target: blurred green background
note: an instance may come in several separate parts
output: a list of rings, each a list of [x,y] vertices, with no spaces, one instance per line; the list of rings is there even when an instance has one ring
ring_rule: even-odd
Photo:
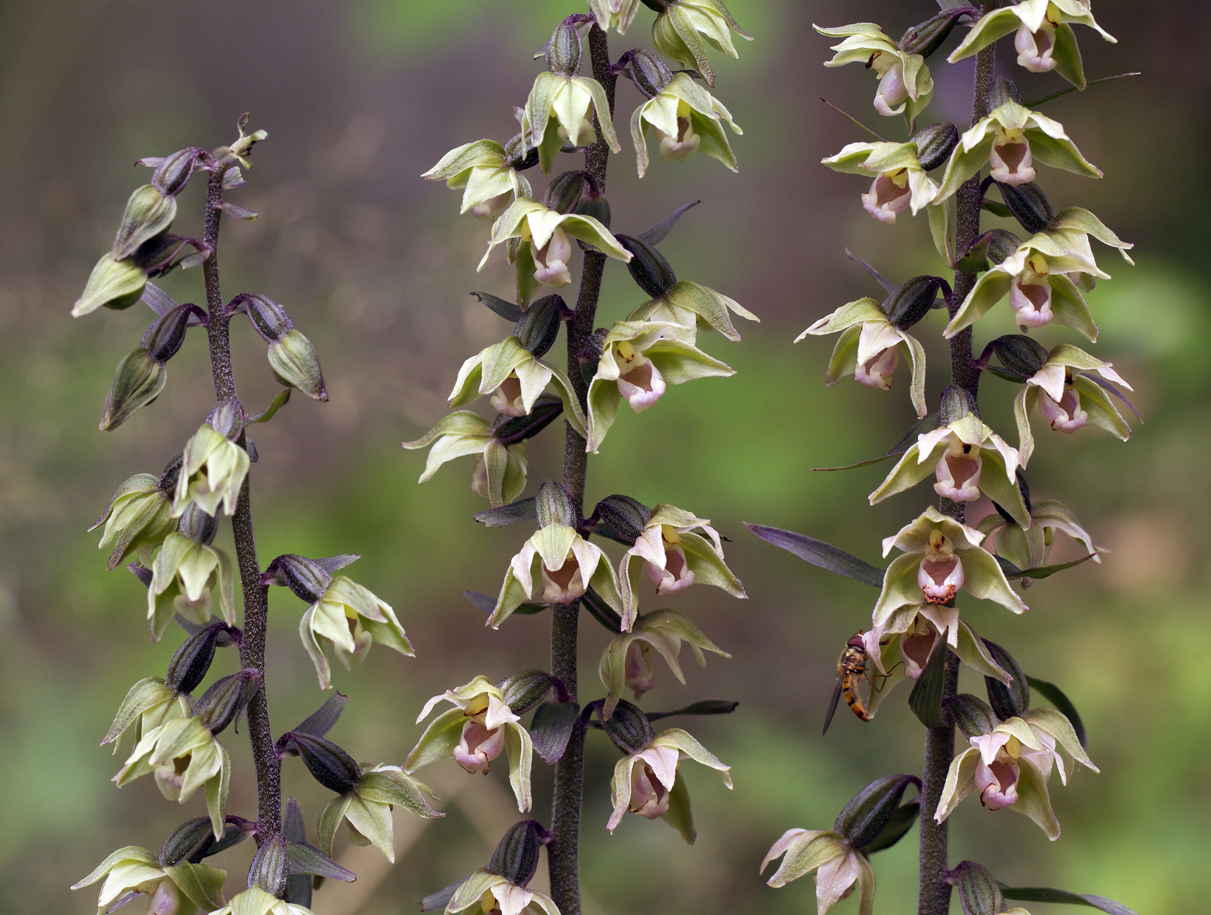
[[[485,136],[506,140],[538,66],[529,60],[561,16],[583,10],[575,0],[271,0],[173,5],[140,0],[6,1],[0,8],[0,383],[0,786],[0,912],[92,912],[95,888],[71,895],[66,888],[119,845],[157,846],[179,820],[202,813],[201,795],[179,810],[146,779],[119,792],[107,781],[122,763],[97,744],[130,682],[161,672],[176,643],[147,644],[142,587],[126,572],[107,573],[89,526],[127,475],[160,469],[207,413],[211,390],[200,336],[173,361],[165,395],[110,436],[95,429],[114,367],[150,320],[143,307],[73,321],[67,314],[134,186],[148,180],[135,158],[231,141],[241,111],[270,134],[237,201],[262,213],[255,223],[224,223],[224,292],[259,291],[282,303],[320,351],[332,400],[323,406],[299,399],[258,431],[253,506],[263,563],[279,553],[363,553],[352,575],[395,606],[418,651],[411,661],[377,648],[360,669],[334,677],[352,701],[333,737],[362,760],[400,762],[421,731],[413,722],[424,698],[483,673],[495,678],[546,661],[547,619],[515,618],[495,634],[458,594],[467,587],[493,593],[526,530],[485,530],[469,517],[485,504],[468,490],[469,459],[416,486],[424,456],[398,448],[438,420],[459,363],[509,329],[465,294],[472,288],[510,294],[502,256],[475,276],[488,225],[457,214],[458,195],[417,177],[451,147]],[[928,488],[867,508],[886,465],[839,475],[808,472],[882,453],[912,422],[902,367],[892,394],[821,383],[831,341],[790,342],[815,318],[878,287],[843,256],[846,245],[896,280],[939,269],[922,220],[879,226],[860,210],[861,179],[833,174],[817,162],[862,135],[815,99],[820,94],[894,137],[900,128],[869,109],[875,82],[858,68],[824,70],[828,42],[809,28],[868,18],[895,35],[935,10],[932,1],[732,0],[733,13],[756,38],[734,62],[714,53],[718,95],[742,126],[739,177],[700,155],[674,167],[658,159],[640,186],[628,142],[610,166],[615,230],[638,232],[683,203],[702,198],[662,248],[681,276],[727,292],[763,318],[737,345],[713,337],[702,345],[738,369],[735,378],[677,388],[641,419],[625,410],[589,473],[589,499],[623,491],[650,504],[665,500],[714,519],[751,600],[695,589],[669,600],[731,654],[677,684],[666,672],[644,706],[670,708],[707,695],[741,699],[736,715],[688,724],[734,771],[734,793],[706,769],[687,767],[701,836],[691,850],[665,825],[628,816],[613,838],[605,832],[613,749],[593,739],[586,783],[582,869],[588,913],[814,912],[810,879],[774,892],[756,874],[765,849],[788,827],[827,828],[848,797],[881,773],[919,770],[922,732],[899,694],[870,725],[841,712],[826,740],[818,731],[844,639],[869,622],[873,591],[817,570],[751,537],[742,520],[808,531],[874,561],[880,542],[925,506]],[[1144,420],[1127,446],[1095,430],[1042,438],[1030,473],[1035,496],[1063,498],[1111,554],[1029,590],[1026,617],[969,602],[963,611],[983,635],[1009,646],[1028,673],[1062,684],[1084,715],[1099,776],[1084,772],[1052,795],[1065,835],[1053,845],[1025,818],[966,802],[952,819],[952,860],[979,859],[1012,885],[1052,885],[1114,897],[1149,915],[1197,911],[1211,892],[1211,814],[1208,584],[1209,304],[1208,71],[1197,49],[1211,26],[1202,4],[1100,0],[1095,12],[1118,46],[1077,28],[1091,78],[1135,69],[1144,73],[1046,106],[1107,177],[1096,183],[1044,169],[1040,179],[1058,205],[1085,204],[1136,246],[1134,269],[1101,248],[1101,265],[1115,276],[1089,296],[1103,333],[1096,350],[1132,381]],[[362,879],[316,894],[316,915],[396,913],[483,863],[512,818],[503,770],[472,780],[450,763],[425,770],[450,815],[423,826],[400,813],[401,857],[394,869],[341,839],[340,854]],[[295,632],[301,603],[273,594],[269,690],[279,732],[323,701]],[[915,839],[877,856],[878,912],[915,911]],[[254,410],[275,392],[260,340],[239,325],[236,358],[242,399]],[[971,70],[937,60],[931,118],[966,121]],[[602,320],[617,319],[641,300],[624,270],[608,270]],[[236,768],[230,811],[252,813],[249,758],[242,738],[228,737]],[[591,698],[605,632],[586,620],[581,637],[583,694]],[[552,432],[531,447],[531,480],[557,475],[562,444]],[[313,821],[326,794],[289,760],[284,778]],[[990,379],[982,406],[1005,433],[1012,389]],[[201,179],[182,196],[178,231],[200,232]],[[1055,76],[1027,77],[1005,53],[1000,64],[1035,98],[1060,87]],[[201,300],[199,271],[163,280],[178,302]],[[930,397],[941,388],[944,361],[933,332]],[[227,858],[234,893],[251,851],[243,846]],[[978,331],[985,337],[1012,331],[1001,308]],[[624,43],[650,47],[646,9]],[[618,106],[622,124],[637,98],[624,82]],[[537,762],[538,796],[547,804],[549,772]],[[1071,335],[1049,328],[1039,334],[1049,345]]]

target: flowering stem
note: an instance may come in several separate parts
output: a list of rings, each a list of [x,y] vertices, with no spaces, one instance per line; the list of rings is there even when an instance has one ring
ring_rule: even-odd
[[[944,880],[948,870],[948,822],[937,823],[934,818],[954,753],[954,723],[944,710],[945,726],[928,730],[925,745],[922,798],[918,915],[948,915],[952,887]],[[959,187],[956,199],[956,261],[980,234],[982,192],[979,173]],[[966,390],[974,404],[978,394],[979,370],[975,367],[972,350],[972,328],[967,328],[952,339],[950,343],[952,383]],[[987,115],[987,96],[994,80],[995,42],[978,53],[974,78],[973,125]],[[975,276],[956,269],[949,313],[952,319],[974,285]],[[958,657],[948,650],[945,664],[942,698],[957,695]],[[962,523],[965,519],[965,504],[942,498],[940,511]],[[997,5],[991,0],[983,2],[983,14],[988,14]]]
[[[562,915],[581,915],[578,869],[578,843],[584,767],[584,728],[574,728],[564,753],[556,765],[551,830],[554,838],[547,847],[551,894]],[[567,371],[577,397],[587,416],[587,384],[581,372],[579,360],[593,331],[606,256],[598,252],[584,253],[582,275],[574,314],[567,327]],[[571,701],[577,701],[577,646],[579,602],[552,607],[551,673],[565,683]],[[572,500],[578,523],[583,517],[587,465],[586,440],[568,425],[566,432],[563,483]],[[612,73],[606,34],[594,23],[588,36],[594,78],[604,87],[613,116],[616,76]],[[586,169],[595,181],[599,192],[604,193],[609,151],[599,124],[596,142],[586,152]]]
[[[275,752],[265,687],[265,648],[268,610],[267,589],[261,582],[251,515],[249,474],[243,481],[232,523],[233,534],[244,601],[243,636],[239,647],[242,669],[258,671],[263,686],[255,694],[247,709],[248,728],[257,776],[258,815],[256,839],[258,846],[281,833],[280,761]],[[209,176],[204,242],[211,252],[202,266],[209,317],[208,330],[213,379],[219,401],[236,398],[236,385],[232,368],[229,334],[230,316],[225,313],[220,286],[218,260],[218,238],[225,167],[219,166]],[[243,448],[246,444],[242,432],[239,443]]]

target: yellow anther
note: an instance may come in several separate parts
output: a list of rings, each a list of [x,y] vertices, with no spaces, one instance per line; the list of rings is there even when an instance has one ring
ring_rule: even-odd
[[[624,361],[629,363],[635,359],[637,353],[633,345],[627,341],[621,341],[616,346],[616,351],[619,357]]]
[[[946,542],[946,537],[940,530],[935,529],[930,532],[929,539],[929,546],[934,550],[941,550]]]
[[[680,544],[681,538],[680,534],[672,527],[668,525],[662,525],[661,535],[666,548],[672,548],[676,547]]]

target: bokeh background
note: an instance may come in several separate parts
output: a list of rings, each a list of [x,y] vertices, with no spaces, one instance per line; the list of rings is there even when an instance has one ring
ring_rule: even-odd
[[[546,618],[516,618],[494,633],[459,593],[469,587],[493,593],[526,531],[479,527],[465,459],[418,488],[424,455],[399,449],[438,420],[459,363],[509,329],[466,295],[473,288],[509,295],[503,256],[475,275],[488,225],[457,214],[458,195],[417,177],[451,147],[484,136],[506,140],[538,66],[529,58],[576,0],[279,0],[169,5],[148,0],[6,1],[0,9],[0,599],[0,912],[92,912],[95,888],[73,895],[66,888],[119,845],[157,846],[176,822],[202,812],[201,796],[177,810],[145,779],[119,792],[107,781],[121,764],[97,743],[130,682],[162,671],[175,643],[147,644],[142,587],[124,571],[107,574],[88,527],[130,473],[159,470],[209,410],[210,388],[201,337],[181,351],[163,397],[109,436],[95,429],[114,368],[150,320],[143,306],[72,320],[67,313],[143,173],[136,158],[231,141],[241,111],[270,132],[238,201],[262,213],[255,223],[224,222],[224,292],[259,291],[282,303],[320,351],[332,400],[323,406],[300,399],[255,433],[254,508],[261,555],[363,553],[353,575],[395,606],[418,651],[413,661],[376,649],[361,668],[335,677],[352,701],[333,737],[364,760],[400,762],[421,731],[413,722],[424,698],[483,673],[496,677],[545,662]],[[687,507],[714,520],[751,598],[743,604],[697,588],[667,603],[692,615],[733,658],[689,668],[686,688],[665,675],[644,706],[672,708],[705,695],[740,699],[735,715],[688,724],[735,771],[734,793],[706,769],[687,767],[701,837],[691,850],[665,825],[629,816],[613,837],[604,832],[613,749],[592,740],[586,786],[582,868],[588,913],[813,912],[811,880],[774,892],[756,874],[763,852],[788,827],[827,828],[847,798],[881,773],[920,770],[921,728],[898,695],[870,725],[841,712],[826,740],[818,734],[840,648],[869,618],[873,591],[818,570],[749,536],[743,520],[803,530],[876,560],[879,541],[923,508],[928,488],[867,508],[886,465],[832,475],[809,471],[882,453],[913,421],[902,386],[888,394],[821,383],[831,341],[790,342],[815,318],[878,287],[843,256],[846,245],[896,280],[939,269],[922,220],[881,227],[860,210],[861,179],[833,174],[817,162],[862,134],[816,99],[821,94],[892,137],[902,128],[869,108],[875,82],[858,68],[824,70],[828,42],[809,26],[872,19],[894,35],[934,10],[930,1],[732,0],[732,11],[756,38],[734,62],[714,53],[718,94],[744,128],[738,177],[700,155],[674,167],[658,159],[640,185],[628,141],[610,166],[615,229],[638,232],[688,200],[703,199],[663,246],[679,275],[726,291],[762,317],[738,345],[713,338],[704,345],[738,375],[677,388],[642,418],[624,411],[589,474],[590,499],[616,492]],[[1205,282],[1209,223],[1207,15],[1200,4],[1100,0],[1095,11],[1117,46],[1078,27],[1089,76],[1144,72],[1046,106],[1107,177],[1097,183],[1044,169],[1040,178],[1058,205],[1085,204],[1136,246],[1134,269],[1103,248],[1102,265],[1115,275],[1089,296],[1103,333],[1096,350],[1133,382],[1143,420],[1126,446],[1096,430],[1042,438],[1030,474],[1036,495],[1063,498],[1112,553],[1031,589],[1024,618],[973,603],[964,611],[984,635],[1010,647],[1028,673],[1061,683],[1083,713],[1101,775],[1082,772],[1053,798],[1065,835],[1053,845],[1025,818],[965,803],[952,820],[952,860],[979,859],[1011,885],[1053,885],[1114,897],[1149,915],[1199,911],[1211,890],[1208,490],[1211,300]],[[503,770],[472,780],[450,763],[425,770],[450,815],[422,825],[399,814],[400,863],[389,869],[370,851],[337,846],[361,880],[316,894],[317,915],[412,912],[417,899],[483,864],[512,819]],[[269,690],[278,731],[300,720],[323,700],[296,634],[300,603],[274,593]],[[877,856],[878,912],[914,911],[915,839]],[[253,409],[276,392],[258,337],[237,327],[240,394]],[[935,119],[966,120],[970,68],[935,62]],[[610,269],[601,314],[612,321],[640,301],[624,270]],[[297,764],[286,764],[286,785],[313,818],[327,798]],[[234,738],[233,812],[254,810],[244,740]],[[590,697],[605,633],[588,620],[582,630],[584,691]],[[531,479],[556,475],[562,445],[553,432],[531,448]],[[1013,389],[990,379],[984,414],[1005,430]],[[182,196],[181,230],[200,232],[201,179]],[[1028,77],[1004,59],[1029,100],[1061,87],[1057,77]],[[195,270],[163,281],[179,302],[202,299]],[[984,337],[1012,331],[1001,309],[979,330]],[[650,47],[645,9],[627,39]],[[250,850],[229,855],[234,892]],[[637,101],[621,83],[620,124]],[[537,763],[541,819],[550,777]],[[944,372],[930,369],[931,398]]]

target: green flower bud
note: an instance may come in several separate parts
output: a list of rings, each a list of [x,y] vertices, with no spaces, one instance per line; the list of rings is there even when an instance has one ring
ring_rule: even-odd
[[[969,738],[978,737],[991,732],[1000,722],[991,707],[976,696],[969,694],[960,695],[946,698],[943,703],[949,711],[960,730]]]
[[[128,308],[139,300],[147,283],[147,274],[129,259],[117,259],[107,252],[99,260],[90,275],[83,293],[73,306],[71,313],[74,318],[88,314],[103,306],[116,310]]]
[[[221,635],[227,635],[229,629],[225,624],[215,623],[201,629],[189,636],[175,652],[167,668],[165,679],[167,686],[174,691],[187,694],[192,692],[204,679],[211,665]]]
[[[1056,220],[1057,214],[1049,199],[1039,186],[1033,182],[1029,182],[1017,185],[1009,185],[997,182],[1004,201],[1020,224],[1029,232],[1036,233],[1046,231]]]
[[[984,867],[972,861],[964,861],[955,870],[961,905],[965,915],[998,915],[1005,911],[1005,902],[1001,891],[991,873]]]
[[[904,792],[910,784],[920,786],[919,778],[911,775],[889,775],[872,782],[850,801],[840,813],[834,826],[834,831],[852,848],[860,848],[875,840],[891,820],[900,804]]]
[[[541,846],[549,843],[552,835],[535,820],[526,820],[513,825],[500,840],[486,869],[490,872],[504,877],[514,886],[525,887],[536,872],[539,859],[539,850]]]
[[[163,364],[176,355],[182,345],[191,318],[205,317],[205,312],[196,306],[187,304],[174,307],[163,313],[147,328],[140,341],[141,345],[155,361]]]
[[[185,187],[199,157],[205,154],[204,150],[197,148],[187,148],[165,157],[156,167],[151,180],[153,186],[166,195],[174,197]]]
[[[246,312],[256,332],[268,343],[272,344],[281,339],[289,330],[293,329],[293,324],[284,309],[279,305],[266,297],[256,294],[244,294],[233,301],[233,305],[238,302],[240,309]]]
[[[578,520],[571,498],[562,484],[555,481],[547,481],[540,486],[536,499],[536,512],[540,527],[547,527],[551,525],[561,525],[566,527],[575,528]]]
[[[1014,658],[1002,647],[987,640],[983,640],[996,664],[1013,677],[1009,684],[985,676],[986,688],[989,702],[992,709],[1001,720],[1022,716],[1030,709],[1030,687],[1026,676]]]
[[[929,171],[945,164],[958,143],[959,133],[955,125],[950,123],[932,125],[916,133],[911,139],[917,150],[919,163],[924,170]]]
[[[283,735],[279,742],[288,752],[298,754],[311,774],[320,784],[339,795],[346,795],[356,790],[362,776],[360,767],[347,752],[328,739],[296,731]]]
[[[987,233],[988,241],[988,259],[993,265],[998,265],[1016,252],[1022,243],[1021,239],[1016,235],[1004,229],[994,229]]]
[[[674,73],[658,55],[642,49],[626,51],[614,66],[614,70],[632,81],[641,95],[648,99],[652,99],[659,95],[672,81]]]
[[[599,502],[594,510],[594,516],[600,520],[598,533],[632,546],[644,530],[653,513],[651,509],[633,498],[622,495],[611,495]],[[606,530],[601,530],[601,525],[605,526]]]
[[[734,58],[738,57],[730,35],[732,31],[749,41],[753,38],[742,30],[721,0],[663,0],[659,3],[658,14],[652,30],[653,40],[658,50],[675,61],[698,71],[709,86],[714,87],[714,73],[706,56],[704,45],[708,44]]]
[[[274,896],[279,897],[285,892],[288,874],[287,840],[284,835],[277,835],[257,848],[248,873],[248,887],[257,886]]]
[[[604,343],[610,331],[604,328],[597,328],[586,340],[584,348],[578,355],[578,363],[583,377],[586,383],[590,383],[596,374],[601,357],[604,351]]]
[[[605,194],[595,191],[591,183],[573,209],[574,215],[585,216],[594,219],[608,230],[610,226],[612,217],[610,205]],[[587,250],[585,242],[580,242],[581,248]]]
[[[168,868],[181,863],[196,863],[210,856],[235,845],[247,838],[249,834],[239,827],[229,824],[225,829],[222,839],[216,842],[208,817],[197,817],[184,822],[169,834],[162,846],[158,858],[164,867]]]
[[[212,544],[217,530],[217,522],[215,518],[195,503],[191,502],[185,509],[181,516],[178,527],[179,532],[194,542],[208,546]]]
[[[887,297],[880,306],[893,325],[901,330],[909,329],[925,316],[932,307],[940,290],[945,290],[949,295],[949,286],[943,279],[934,276],[922,275],[911,279],[900,286]]]
[[[653,299],[664,299],[678,282],[670,263],[651,245],[638,238],[627,235],[617,235],[616,237],[624,248],[631,252],[633,256],[627,266],[632,277],[642,290]]]
[[[498,682],[497,686],[502,693],[504,701],[515,715],[523,715],[544,700],[558,681],[548,673],[535,669],[527,669],[514,674]],[[561,684],[560,691],[564,691]]]
[[[1024,335],[1006,335],[992,340],[987,349],[996,354],[1005,371],[1023,381],[1033,377],[1041,370],[1048,360],[1048,350],[1034,339]]]
[[[557,339],[566,305],[562,297],[553,294],[542,298],[530,304],[516,323],[514,333],[523,347],[536,358],[540,358],[548,352]]]
[[[970,393],[963,388],[953,384],[948,386],[942,391],[939,415],[939,426],[948,426],[970,414],[978,414],[978,410],[974,399]]]
[[[926,59],[945,42],[959,19],[965,16],[971,17],[973,11],[968,8],[958,8],[944,10],[925,21],[911,27],[903,34],[898,43],[899,48],[906,53],[919,54]]]
[[[298,598],[310,604],[320,600],[332,581],[332,574],[318,562],[296,554],[284,554],[276,558],[270,563],[262,577],[263,582],[268,585],[286,585]]]
[[[517,171],[523,171],[531,168],[539,164],[539,153],[536,145],[532,140],[524,142],[525,134],[520,131],[503,146],[506,165]]]
[[[289,329],[280,340],[270,344],[268,355],[270,365],[276,378],[282,383],[299,390],[311,399],[323,402],[328,400],[326,387],[315,349],[308,339],[297,329]]]
[[[177,526],[171,516],[171,485],[166,488],[152,474],[138,474],[125,480],[115,494],[105,512],[88,530],[93,531],[102,524],[107,524],[98,548],[104,548],[113,542],[113,548],[106,567],[112,571],[141,549],[155,547]]]
[[[646,715],[636,706],[625,700],[619,700],[613,715],[603,723],[603,727],[610,739],[626,754],[633,755],[640,753],[650,746],[656,735]]]
[[[549,71],[565,77],[572,77],[579,71],[582,54],[582,41],[576,26],[565,19],[556,29],[544,49],[546,66]]]
[[[988,89],[986,100],[987,109],[990,113],[1010,101],[1021,104],[1021,93],[1014,82],[1003,77],[998,77]]]
[[[99,426],[102,431],[110,431],[123,423],[140,408],[154,401],[166,385],[167,373],[165,366],[154,358],[144,349],[140,348],[127,355],[118,365]]]
[[[219,734],[241,715],[262,684],[261,674],[254,670],[246,670],[221,679],[211,686],[198,702],[195,715],[206,728],[214,735]]]
[[[119,261],[130,256],[145,242],[167,229],[175,217],[177,205],[174,198],[167,195],[155,186],[149,184],[136,189],[129,199],[111,251],[112,258]]]
[[[557,213],[566,214],[574,211],[583,194],[591,184],[591,178],[586,170],[565,172],[553,179],[542,201],[543,205]]]

